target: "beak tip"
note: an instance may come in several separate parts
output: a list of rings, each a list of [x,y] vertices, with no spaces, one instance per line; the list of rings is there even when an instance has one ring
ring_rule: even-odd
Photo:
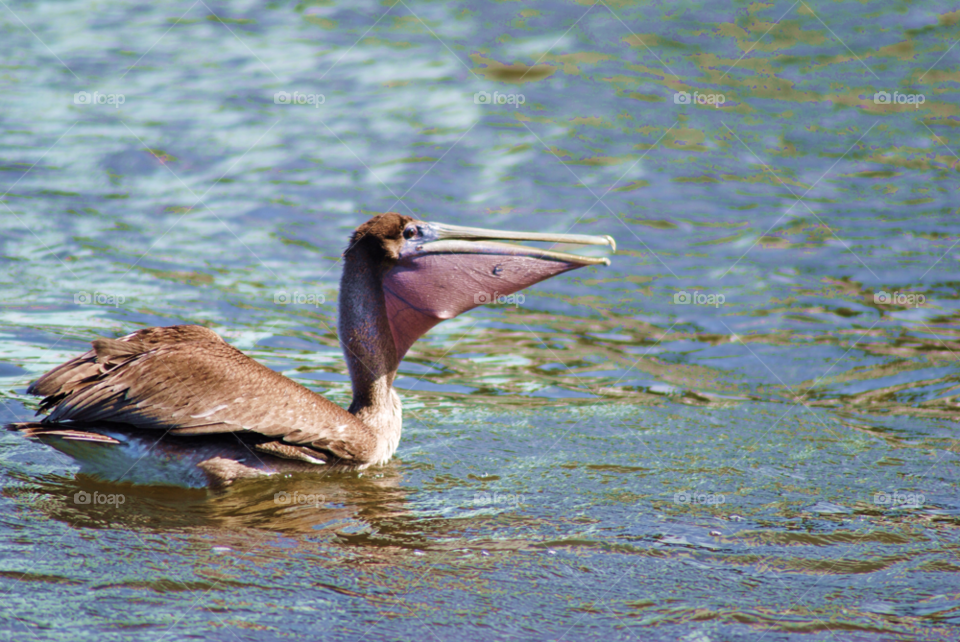
[[[606,238],[608,242],[611,247],[612,252],[616,253],[616,243],[612,236],[606,235],[603,237]]]

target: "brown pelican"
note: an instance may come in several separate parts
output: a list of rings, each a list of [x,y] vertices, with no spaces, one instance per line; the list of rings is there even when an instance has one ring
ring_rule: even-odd
[[[500,242],[525,241],[615,246],[611,236],[508,232],[424,222],[394,213],[376,215],[355,230],[345,252],[339,299],[339,337],[353,385],[353,399],[348,411],[244,355],[207,328],[191,325],[149,328],[115,339],[96,339],[91,350],[47,372],[26,390],[42,397],[39,413],[50,413],[39,423],[13,424],[15,428],[79,460],[82,473],[110,481],[198,486],[228,484],[240,478],[303,470],[362,469],[389,461],[400,443],[402,421],[400,398],[392,386],[400,361],[413,343],[437,323],[561,273],[588,265],[610,264],[607,258],[592,258]]]

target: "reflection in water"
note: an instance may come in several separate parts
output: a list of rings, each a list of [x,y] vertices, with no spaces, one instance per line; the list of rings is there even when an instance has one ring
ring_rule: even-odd
[[[247,480],[220,491],[105,483],[81,475],[72,480],[48,479],[39,486],[21,488],[21,493],[41,493],[44,499],[31,506],[54,518],[78,528],[118,527],[164,531],[201,530],[208,533],[235,533],[260,529],[293,534],[331,534],[345,528],[349,530],[378,530],[378,524],[383,520],[402,518],[405,493],[400,484],[401,474],[392,466],[385,466],[372,474],[292,475],[261,480]]]

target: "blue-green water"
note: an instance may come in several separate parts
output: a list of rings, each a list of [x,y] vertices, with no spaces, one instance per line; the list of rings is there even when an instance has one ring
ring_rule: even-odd
[[[0,334],[1,421],[27,420],[36,405],[23,394],[29,381],[103,337],[148,326],[195,322],[212,328],[254,358],[345,405],[350,389],[335,333],[338,259],[350,230],[375,212],[393,210],[427,220],[509,229],[614,235],[619,245],[610,267],[581,269],[530,288],[522,305],[483,307],[433,329],[409,354],[397,383],[405,404],[404,434],[396,459],[383,469],[335,478],[297,477],[238,485],[221,494],[112,486],[79,476],[69,459],[11,432],[0,436],[0,638],[15,640],[534,639],[557,640],[945,640],[960,637],[960,440],[957,436],[960,336],[957,289],[960,12],[926,2],[736,3],[414,3],[7,3],[0,7]],[[280,292],[299,293],[304,304],[277,305]]]

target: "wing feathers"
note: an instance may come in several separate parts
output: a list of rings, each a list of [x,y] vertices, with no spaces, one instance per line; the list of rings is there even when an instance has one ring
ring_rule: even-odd
[[[116,339],[99,339],[93,342],[93,349],[44,374],[27,391],[44,397],[40,411],[51,411],[44,423],[64,421],[126,423],[138,428],[167,430],[176,435],[199,435],[248,431],[278,438],[275,455],[323,464],[331,455],[361,464],[371,457],[377,443],[369,427],[350,413],[322,397],[245,356],[208,329],[197,326],[177,326],[166,328],[150,328]]]

